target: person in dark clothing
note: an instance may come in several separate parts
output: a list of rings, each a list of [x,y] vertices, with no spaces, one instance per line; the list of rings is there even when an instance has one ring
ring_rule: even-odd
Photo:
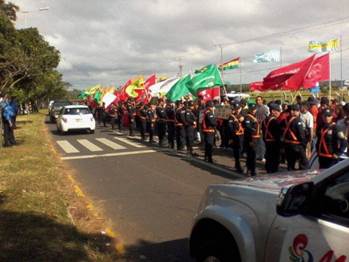
[[[121,102],[119,102],[117,108],[117,119],[118,129],[120,133],[122,128],[122,123],[123,115],[124,111],[123,106]]]
[[[110,117],[110,121],[112,128],[113,131],[115,128],[115,126],[117,118],[117,111],[115,105],[112,104],[110,107],[109,112],[108,112]]]
[[[182,150],[184,149],[185,141],[185,126],[184,128],[185,120],[185,110],[181,101],[177,101],[176,106],[177,104],[177,108],[175,116],[176,118],[176,134],[177,150]]]
[[[128,122],[129,128],[129,136],[133,136],[134,134],[134,130],[135,114],[136,116],[135,110],[134,103],[130,101],[129,101],[127,105]]]
[[[15,109],[9,102],[5,102],[2,109],[2,121],[4,132],[4,147],[7,147],[12,146],[16,144],[14,133],[14,122],[13,120],[16,115]]]
[[[298,159],[299,161],[299,169],[304,170],[309,168],[308,160],[306,156],[306,149],[307,141],[305,133],[305,126],[304,122],[300,119],[300,108],[298,104],[295,104],[290,107],[291,116],[288,120],[286,127],[283,133],[282,140],[285,145],[285,152],[287,163],[288,170],[295,170],[295,165]]]
[[[176,126],[175,125],[176,118],[175,116],[176,112],[175,111],[174,104],[169,101],[167,101],[165,112],[166,112],[167,131],[167,135],[168,143],[170,148],[174,149],[175,133]]]
[[[158,105],[156,108],[156,120],[157,132],[159,140],[159,146],[162,147],[164,146],[164,141],[166,134],[166,124],[167,126],[166,117],[166,111],[164,107],[164,103],[163,100],[159,100]]]
[[[338,156],[339,142],[337,129],[336,125],[333,121],[333,113],[331,109],[326,109],[323,113],[324,120],[322,129],[320,131],[320,135],[318,139],[317,153],[319,158],[319,165],[320,169],[324,169],[329,168],[334,165],[338,162]]]
[[[193,155],[193,146],[195,137],[196,119],[195,115],[193,111],[194,110],[194,106],[192,102],[191,101],[189,102],[185,102],[185,124],[186,142],[187,150],[188,154]]]
[[[217,122],[216,118],[213,113],[213,103],[214,102],[211,101],[207,102],[207,106],[206,111],[205,111],[202,125],[204,137],[205,151],[205,161],[207,161],[211,163],[213,163],[213,159],[212,158],[214,142]]]
[[[154,143],[154,139],[153,138],[154,134],[155,122],[155,107],[156,106],[152,105],[147,109],[146,114],[146,127],[147,131],[149,134],[149,141],[150,143]]]
[[[232,104],[232,112],[228,119],[228,124],[230,143],[231,148],[232,146],[233,152],[236,172],[242,173],[243,171],[241,167],[240,161],[243,145],[243,140],[244,130],[242,126],[242,121],[243,123],[244,117],[240,114],[241,112],[241,108],[239,103],[236,102]]]
[[[266,119],[263,122],[262,128],[263,132],[263,137],[266,147],[266,152],[265,157],[266,159],[265,166],[267,173],[273,173],[278,172],[280,161],[280,146],[281,142],[280,141],[282,133],[280,123],[278,119],[280,116],[281,107],[279,105],[272,103],[269,107],[272,114]]]
[[[145,141],[146,125],[147,114],[148,106],[142,103],[140,104],[139,113],[139,125],[141,137],[142,142],[143,141]]]
[[[101,108],[101,116],[104,128],[105,126],[106,128],[106,124],[108,120],[109,116],[109,115],[106,108],[105,107],[105,102],[103,102]]]
[[[321,97],[320,102],[320,108],[318,109],[318,113],[316,119],[316,134],[318,138],[320,134],[320,131],[322,128],[324,124],[324,119],[323,114],[325,111],[325,110],[329,108],[329,99],[326,97]]]
[[[261,135],[260,133],[261,129],[259,124],[256,118],[256,104],[249,104],[249,111],[245,118],[243,122],[244,134],[244,147],[246,151],[247,157],[246,161],[247,175],[255,176],[257,175],[256,170],[256,143],[258,139],[260,139]]]

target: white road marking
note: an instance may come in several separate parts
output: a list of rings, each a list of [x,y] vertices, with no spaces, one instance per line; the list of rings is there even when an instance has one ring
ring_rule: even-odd
[[[77,153],[80,151],[74,147],[71,143],[66,140],[60,140],[56,142],[58,143],[57,144],[61,147],[64,152],[65,150],[65,153]]]
[[[124,143],[132,146],[138,148],[144,148],[145,146],[141,144],[133,142],[130,141],[130,140],[123,138],[117,137],[115,137],[113,138]]]
[[[104,138],[96,138],[96,140],[105,145],[115,150],[118,150],[125,149],[127,148],[123,146],[113,142],[108,139]]]
[[[97,146],[86,139],[78,139],[77,141],[83,146],[88,149],[88,150],[92,152],[103,151],[103,149]]]
[[[141,151],[134,151],[126,152],[112,153],[97,155],[85,155],[79,156],[65,157],[61,157],[62,160],[70,160],[89,159],[94,158],[111,157],[120,156],[135,155],[142,154],[153,153],[158,152],[155,150],[145,150]]]

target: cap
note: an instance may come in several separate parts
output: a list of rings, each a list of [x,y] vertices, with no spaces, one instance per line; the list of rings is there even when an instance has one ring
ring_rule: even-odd
[[[256,104],[254,103],[249,103],[248,105],[248,109],[251,110],[257,109],[256,108]]]
[[[209,101],[206,103],[206,107],[213,107],[214,105],[213,101]]]
[[[321,97],[320,104],[325,105],[323,104],[329,105],[329,99],[326,97]]]
[[[294,104],[290,106],[290,110],[296,111],[300,111],[300,106],[298,104]]]
[[[330,109],[326,109],[323,113],[323,114],[325,117],[332,116],[333,116],[333,111]]]
[[[349,103],[346,103],[343,107],[343,109],[345,113],[349,113]]]
[[[271,103],[269,106],[270,110],[280,111],[279,112],[281,111],[280,105],[279,105],[275,103]]]

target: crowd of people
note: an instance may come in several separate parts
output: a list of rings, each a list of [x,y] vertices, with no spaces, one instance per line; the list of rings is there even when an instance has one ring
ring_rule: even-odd
[[[323,97],[319,100],[311,96],[305,101],[298,95],[295,103],[291,104],[277,100],[266,103],[262,97],[258,96],[255,101],[231,100],[223,97],[221,103],[217,100],[204,102],[202,97],[195,101],[179,101],[175,103],[159,99],[148,104],[140,103],[130,100],[113,105],[107,108],[103,105],[95,109],[95,115],[98,122],[104,126],[110,121],[113,129],[121,130],[123,125],[129,128],[129,136],[133,136],[135,128],[140,132],[142,140],[148,138],[150,143],[154,143],[154,135],[158,136],[159,146],[172,148],[181,151],[186,150],[188,154],[194,155],[193,146],[197,143],[203,143],[205,151],[205,161],[213,163],[213,151],[216,143],[220,142],[220,147],[232,149],[236,171],[252,176],[256,176],[256,161],[260,160],[265,163],[265,169],[268,174],[278,172],[280,163],[286,163],[288,170],[309,169],[309,161],[315,151],[317,154],[320,168],[328,168],[346,156],[348,144],[349,124],[349,105],[334,99],[330,101],[327,97]],[[225,117],[217,117],[216,111],[223,107],[229,109]],[[246,167],[241,165],[242,157],[246,157]]]

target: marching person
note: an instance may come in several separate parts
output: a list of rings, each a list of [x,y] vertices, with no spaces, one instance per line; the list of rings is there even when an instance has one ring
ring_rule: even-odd
[[[113,103],[110,107],[109,112],[108,111],[110,118],[110,119],[112,130],[116,129],[115,128],[115,126],[117,118],[117,110],[114,104]]]
[[[244,130],[242,124],[244,117],[239,113],[241,113],[241,109],[240,104],[236,102],[232,104],[232,110],[231,114],[228,119],[228,124],[231,141],[231,144],[235,161],[235,168],[237,172],[242,173],[243,171],[242,167],[241,166],[240,161],[243,145],[243,140]]]
[[[333,122],[333,113],[331,109],[326,109],[322,115],[324,119],[323,122],[323,126],[320,131],[320,137],[318,137],[318,143],[317,152],[319,159],[319,165],[320,169],[324,169],[329,168],[338,162],[338,147],[339,149],[337,132],[336,123]]]
[[[308,160],[306,156],[306,149],[307,141],[305,133],[305,125],[300,117],[300,108],[298,104],[295,104],[290,107],[291,116],[288,120],[286,127],[283,133],[282,140],[285,145],[285,151],[287,163],[288,170],[295,170],[295,165],[298,159],[299,161],[299,169],[302,170],[308,169]]]
[[[246,163],[247,172],[246,173],[247,175],[256,176],[256,148],[257,142],[260,138],[261,136],[260,126],[258,121],[256,117],[256,104],[250,104],[248,105],[249,109],[248,113],[245,117],[243,124],[244,132],[244,147],[246,151],[247,156]]]
[[[264,104],[264,100],[262,96],[257,96],[256,101],[256,116],[259,126],[262,126],[263,121],[269,116],[270,112],[269,113],[269,108]],[[256,158],[259,160],[265,160],[265,152],[266,150],[262,135],[260,137],[256,142]]]
[[[263,136],[266,147],[266,152],[265,156],[266,160],[265,164],[266,172],[269,173],[273,173],[278,172],[280,161],[280,148],[281,128],[280,124],[279,119],[281,112],[281,107],[277,104],[273,103],[269,105],[271,114],[268,118],[264,120],[263,125]]]
[[[154,139],[153,138],[154,134],[155,116],[155,105],[150,105],[146,112],[147,116],[146,117],[146,127],[147,131],[149,134],[149,143],[154,143]]]
[[[177,108],[175,116],[176,118],[176,134],[177,150],[181,151],[182,150],[184,149],[185,141],[185,130],[184,126],[185,120],[185,109],[184,109],[182,101],[177,101],[176,106],[177,104]]]
[[[146,122],[148,106],[147,106],[142,103],[140,104],[139,113],[139,125],[142,143],[143,142],[145,141],[146,125]]]
[[[176,118],[175,116],[176,114],[174,106],[175,105],[168,100],[166,104],[166,110],[165,108],[166,113],[167,131],[167,136],[169,147],[172,149],[174,149],[175,141],[175,133],[176,125],[175,127]]]
[[[337,124],[337,134],[339,142],[339,157],[344,158],[348,157],[348,153],[349,129],[349,105],[348,103],[343,106],[344,116],[344,118],[338,121]]]
[[[159,146],[162,147],[163,147],[164,140],[166,135],[166,112],[164,107],[164,103],[162,99],[160,99],[156,108],[156,118],[157,132],[159,140]]]
[[[193,111],[194,110],[194,106],[192,102],[191,101],[187,101],[186,103],[185,101],[185,125],[186,141],[187,151],[189,155],[193,156],[193,146],[195,137],[196,119],[195,115]]]
[[[133,136],[134,135],[133,128],[135,120],[135,114],[136,116],[134,104],[132,101],[128,101],[127,106],[128,121],[129,129],[129,136]]]
[[[206,110],[204,114],[202,125],[203,132],[204,136],[205,154],[205,161],[208,161],[209,163],[213,163],[212,155],[213,153],[213,149],[215,137],[215,130],[217,123],[216,117],[214,116],[213,112],[213,108],[214,106],[213,101],[208,101],[206,106]]]
[[[313,115],[310,113],[308,108],[309,106],[307,102],[302,102],[300,105],[300,112],[301,112],[300,116],[305,125],[305,132],[307,141],[306,154],[307,158],[309,159],[311,158],[312,150],[312,145],[314,129],[313,130],[314,124],[314,122]]]

